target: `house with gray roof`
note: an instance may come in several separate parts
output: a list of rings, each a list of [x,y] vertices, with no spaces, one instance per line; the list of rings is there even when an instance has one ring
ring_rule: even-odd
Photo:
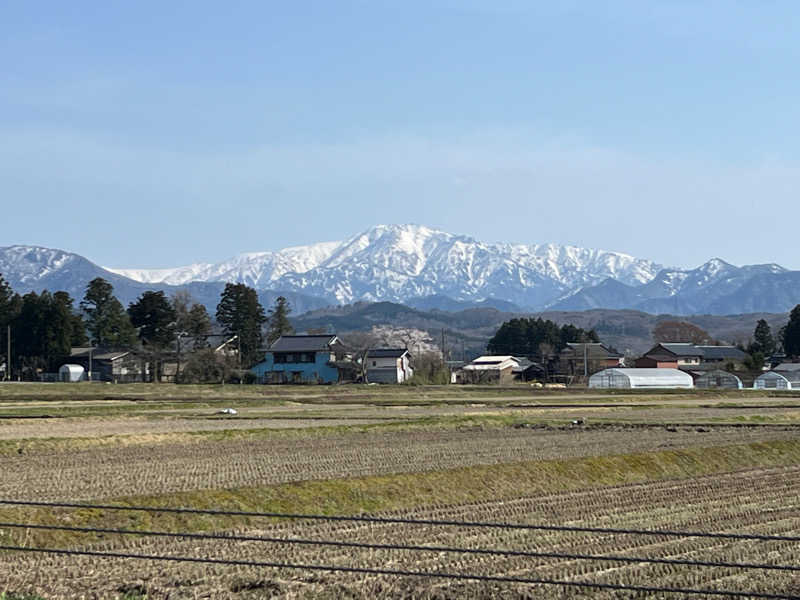
[[[747,357],[745,352],[731,345],[701,346],[690,343],[658,343],[634,363],[637,368],[676,368],[688,370],[708,370],[719,369],[722,365],[732,364],[736,366],[740,365]]]
[[[413,375],[413,368],[411,362],[411,355],[407,348],[379,348],[368,351],[365,358],[367,381],[371,383],[402,383],[409,380]]]
[[[559,353],[559,360],[558,373],[566,375],[589,375],[607,368],[616,368],[624,366],[624,356],[615,349],[603,343],[593,343],[567,343],[566,347]]]
[[[251,368],[251,372],[263,383],[334,383],[354,379],[355,367],[349,359],[339,338],[333,334],[320,334],[318,335],[284,335],[277,339],[268,349],[264,360]]]
[[[83,366],[88,378],[90,375],[92,380],[119,383],[141,382],[146,381],[149,375],[149,366],[146,360],[132,349],[126,348],[91,347],[72,347],[69,358],[66,362],[70,364]]]

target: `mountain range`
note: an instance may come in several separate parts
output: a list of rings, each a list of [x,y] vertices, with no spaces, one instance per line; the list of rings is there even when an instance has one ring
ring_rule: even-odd
[[[17,292],[63,289],[80,299],[89,280],[97,276],[110,280],[123,303],[132,301],[147,288],[171,292],[183,288],[209,307],[215,307],[225,282],[243,282],[257,289],[264,303],[270,304],[279,293],[288,297],[296,312],[361,301],[402,303],[423,310],[460,310],[472,307],[491,307],[510,312],[567,311],[594,309],[632,309],[649,313],[691,314],[784,313],[800,302],[800,271],[791,271],[775,264],[738,267],[715,258],[695,269],[674,269],[622,253],[551,244],[531,245],[486,242],[417,225],[378,225],[343,241],[298,246],[272,252],[245,253],[218,263],[202,263],[168,269],[130,269],[104,268],[75,253],[33,246],[0,247],[0,272]]]

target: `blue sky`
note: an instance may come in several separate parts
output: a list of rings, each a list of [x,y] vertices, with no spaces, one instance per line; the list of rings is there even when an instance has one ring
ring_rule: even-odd
[[[553,242],[617,250],[676,266],[695,266],[716,255],[736,264],[774,262],[799,270],[800,98],[800,6],[795,2],[636,1],[598,2],[461,1],[391,2],[6,2],[0,4],[0,194],[1,244],[38,244],[78,252],[101,264],[116,267],[163,267],[223,259],[235,254],[348,237],[376,223],[420,223],[488,241]]]

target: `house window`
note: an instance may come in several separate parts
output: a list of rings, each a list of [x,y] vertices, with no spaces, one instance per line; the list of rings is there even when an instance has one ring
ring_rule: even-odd
[[[375,367],[376,367],[376,361],[372,361],[372,366]]]

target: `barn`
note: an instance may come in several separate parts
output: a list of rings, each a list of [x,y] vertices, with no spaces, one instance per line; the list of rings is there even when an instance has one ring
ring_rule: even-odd
[[[691,375],[677,369],[663,368],[611,368],[596,373],[589,378],[589,388],[638,388],[642,389],[655,388],[693,388],[693,380]]]

